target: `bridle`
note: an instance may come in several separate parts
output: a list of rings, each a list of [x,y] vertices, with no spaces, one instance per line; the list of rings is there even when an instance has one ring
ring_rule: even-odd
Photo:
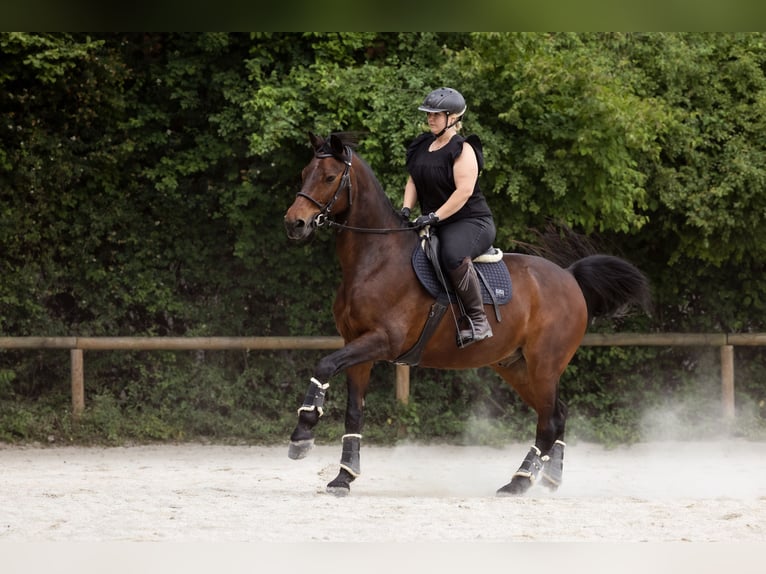
[[[344,146],[345,158],[340,158],[334,153],[315,151],[314,157],[320,159],[333,158],[344,162],[345,167],[339,183],[333,196],[328,203],[323,204],[302,191],[297,192],[296,196],[305,198],[318,207],[321,211],[313,218],[312,225],[316,228],[320,228],[326,225],[339,229],[365,233],[377,233],[381,234],[404,231],[414,231],[412,227],[396,228],[360,228],[337,222],[332,217],[332,208],[343,192],[348,190],[348,205],[350,210],[352,203],[352,189],[350,177],[350,171],[352,164],[353,152],[350,146]]]
[[[318,207],[320,211],[315,217],[312,224],[319,229],[326,224],[331,225],[334,220],[331,219],[331,212],[334,205],[344,190],[348,189],[348,198],[349,208],[352,204],[352,189],[350,181],[350,171],[353,156],[351,148],[345,145],[344,149],[346,159],[341,159],[345,165],[344,170],[337,188],[331,200],[324,205],[309,195],[301,191],[297,192],[296,196],[305,198]],[[332,158],[339,159],[337,156],[331,153],[315,151],[315,157],[319,159]]]

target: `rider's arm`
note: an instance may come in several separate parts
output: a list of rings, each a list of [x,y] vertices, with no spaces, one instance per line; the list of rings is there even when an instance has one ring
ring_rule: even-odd
[[[453,165],[453,174],[456,188],[449,198],[435,213],[441,221],[446,219],[461,209],[465,204],[473,193],[478,177],[479,170],[476,155],[472,147],[467,143],[463,143],[463,152],[456,159]]]
[[[417,202],[417,193],[416,188],[411,176],[409,176],[407,182],[405,186],[403,202],[403,207],[409,208],[410,210],[414,209]]]

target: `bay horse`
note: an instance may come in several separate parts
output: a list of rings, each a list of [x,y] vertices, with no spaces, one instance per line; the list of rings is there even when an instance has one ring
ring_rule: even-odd
[[[289,444],[288,457],[298,459],[305,457],[314,444],[313,430],[322,415],[326,391],[333,376],[345,370],[348,391],[339,475],[327,485],[327,492],[340,496],[350,493],[350,485],[359,475],[364,402],[374,362],[394,362],[417,344],[435,299],[417,280],[411,258],[420,236],[396,211],[369,165],[357,154],[347,134],[335,133],[325,138],[309,133],[314,156],[302,171],[302,186],[283,218],[288,238],[303,242],[324,226],[335,227],[336,251],[342,274],[333,309],[336,326],[344,341],[344,347],[321,358],[315,368]],[[558,396],[559,379],[581,343],[591,317],[608,316],[635,303],[648,311],[649,285],[643,273],[627,261],[610,255],[592,255],[578,260],[566,269],[540,256],[509,253],[502,256],[512,279],[513,293],[511,301],[499,307],[499,315],[488,314],[494,336],[459,349],[453,323],[441,319],[423,348],[418,365],[438,369],[468,369],[488,366],[498,373],[537,414],[536,440],[509,483],[497,490],[497,495],[518,495],[527,491],[540,475],[541,483],[554,490],[560,485],[563,471],[564,435],[567,408]]]

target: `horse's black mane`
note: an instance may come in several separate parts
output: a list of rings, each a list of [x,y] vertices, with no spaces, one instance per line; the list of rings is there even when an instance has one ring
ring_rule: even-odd
[[[316,150],[319,153],[324,153],[334,155],[334,150],[332,149],[331,140],[333,136],[339,139],[341,143],[344,147],[349,146],[353,151],[357,148],[364,134],[361,132],[344,131],[340,132],[333,132],[324,139],[320,148]]]

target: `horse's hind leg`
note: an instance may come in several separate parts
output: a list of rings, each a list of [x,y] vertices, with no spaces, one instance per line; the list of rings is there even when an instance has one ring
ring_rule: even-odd
[[[361,474],[360,459],[360,451],[364,413],[364,399],[368,387],[369,379],[373,363],[364,363],[347,369],[347,386],[348,390],[345,420],[345,433],[342,439],[342,450],[339,475],[327,485],[327,492],[339,496],[346,496],[350,491],[350,483]]]
[[[563,440],[557,439],[546,457],[543,457],[543,465],[541,483],[552,491],[557,490],[561,483],[563,472],[563,467],[564,449],[566,445]]]
[[[558,398],[558,375],[537,378],[537,384],[533,383],[529,376],[527,363],[524,358],[510,365],[493,365],[494,370],[500,374],[519,394],[524,402],[533,408],[538,416],[535,443],[530,449],[519,468],[514,474],[510,482],[498,490],[497,495],[520,495],[527,491],[535,482],[542,470],[542,483],[555,490],[561,482],[563,467],[563,439],[566,416],[566,407]]]
[[[538,422],[535,443],[530,449],[519,468],[514,474],[510,482],[498,490],[497,495],[516,495],[525,493],[536,481],[541,474],[541,483],[551,490],[556,490],[561,484],[563,472],[563,453],[565,444],[563,439],[565,415],[566,409],[563,403],[557,399],[551,413],[547,407],[538,411]]]

